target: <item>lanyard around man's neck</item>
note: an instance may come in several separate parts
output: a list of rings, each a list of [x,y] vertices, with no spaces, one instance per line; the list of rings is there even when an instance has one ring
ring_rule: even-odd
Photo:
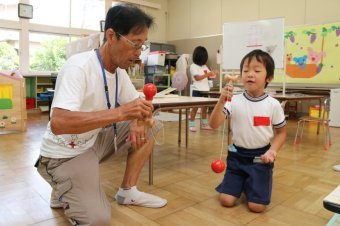
[[[95,49],[97,56],[98,59],[101,67],[103,79],[104,81],[104,89],[106,97],[107,102],[107,106],[109,110],[111,107],[111,105],[109,97],[109,91],[107,83],[106,75],[104,67],[100,54],[99,49]],[[115,95],[115,107],[116,109],[119,105],[118,104],[118,77],[117,70],[116,68],[115,77],[116,84]],[[115,135],[117,135],[117,130],[116,123],[111,124],[113,125],[114,129]]]

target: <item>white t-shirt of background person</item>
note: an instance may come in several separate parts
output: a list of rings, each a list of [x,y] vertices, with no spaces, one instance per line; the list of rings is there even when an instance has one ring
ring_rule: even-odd
[[[61,70],[57,78],[51,113],[52,114],[54,108],[59,108],[72,111],[89,112],[94,112],[108,109],[107,104],[104,87],[104,82],[101,67],[95,51],[88,51],[73,56],[69,58]],[[70,158],[83,153],[93,145],[101,128],[96,129],[80,134],[72,134],[56,135],[52,133],[49,121],[41,146],[41,155],[45,157],[54,158]],[[139,95],[132,83],[126,71],[119,68],[115,71],[118,73],[118,102],[120,105],[128,103],[139,97]],[[113,109],[115,105],[115,98],[116,82],[115,75],[105,70],[111,106]],[[66,127],[69,125],[63,125]]]
[[[270,96],[266,92],[264,95],[255,98],[248,95],[246,91],[241,94],[235,95],[232,98],[231,102],[227,102],[224,106],[224,113],[231,117],[233,137],[233,143],[237,146],[249,149],[261,148],[269,144],[274,135],[273,128],[280,128],[285,126],[286,122],[284,112],[278,100]]]
[[[200,66],[194,63],[190,65],[190,72],[192,77],[193,85],[193,90],[204,91],[209,91],[210,89],[209,85],[208,78],[205,78],[199,81],[198,82],[195,78],[195,76],[202,75],[204,75],[206,70],[207,73],[210,72],[209,68],[205,65]]]

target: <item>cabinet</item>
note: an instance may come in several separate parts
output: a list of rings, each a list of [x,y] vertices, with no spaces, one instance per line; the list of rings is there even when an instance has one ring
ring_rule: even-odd
[[[161,75],[165,73],[165,66],[153,65],[155,66],[145,66],[144,68],[145,84],[148,83],[154,83],[154,75]]]
[[[151,42],[150,45],[150,52],[157,51],[164,51],[170,53],[176,53],[176,50],[175,45],[171,44],[161,43]]]
[[[170,80],[171,75],[169,74],[154,74],[153,77],[153,82],[157,88],[157,90],[158,92],[163,90],[169,87],[170,87],[170,83],[171,79]]]
[[[176,63],[179,57],[177,54],[166,54],[165,59],[165,64],[167,69],[167,73],[172,74],[173,74],[175,70],[174,70],[176,67]]]
[[[331,89],[330,96],[330,113],[329,118],[330,120],[329,125],[333,127],[340,127],[340,105],[339,101],[340,95],[340,89]]]
[[[50,75],[45,75],[39,76],[41,75],[37,76],[25,76],[26,88],[26,98],[30,100],[30,103],[34,102],[33,106],[34,108],[38,108],[42,111],[48,111],[49,101],[50,103],[50,97],[51,93],[47,92],[53,89],[53,83]]]

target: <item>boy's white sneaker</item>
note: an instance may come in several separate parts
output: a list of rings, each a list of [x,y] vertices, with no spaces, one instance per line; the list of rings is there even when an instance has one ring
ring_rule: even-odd
[[[116,193],[115,198],[118,204],[125,205],[133,205],[145,207],[150,208],[160,208],[166,205],[168,201],[164,199],[157,196],[139,191],[136,187],[137,186],[134,186],[128,189],[119,188],[118,192]]]

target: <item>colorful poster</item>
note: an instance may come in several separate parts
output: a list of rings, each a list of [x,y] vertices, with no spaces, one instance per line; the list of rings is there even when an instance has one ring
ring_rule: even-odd
[[[285,27],[285,36],[286,68],[286,83],[322,84],[340,85],[340,22],[335,23],[330,23],[326,24],[309,26],[289,27]],[[274,77],[274,82],[283,82],[283,73]]]

